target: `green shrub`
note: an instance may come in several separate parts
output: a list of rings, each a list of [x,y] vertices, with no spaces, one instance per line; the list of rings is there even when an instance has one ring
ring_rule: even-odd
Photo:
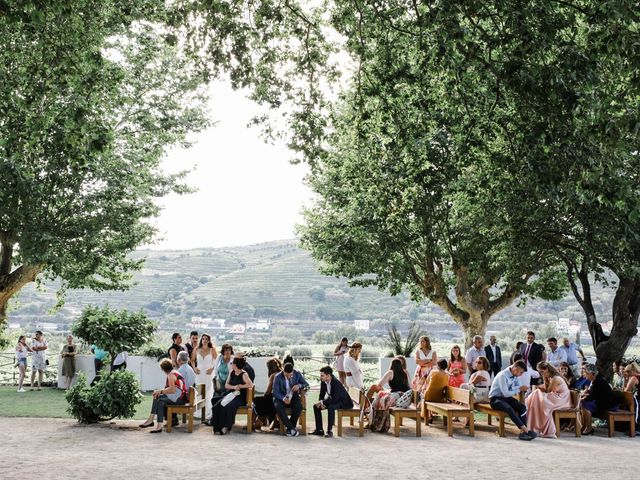
[[[168,358],[168,350],[162,347],[155,345],[147,345],[142,349],[141,354],[143,356],[157,359],[159,362],[162,358]]]
[[[362,362],[367,363],[377,363],[378,361],[378,357],[381,355],[377,352],[379,351],[363,349],[360,356]]]
[[[67,412],[80,422],[89,424],[110,420],[117,417],[122,418],[132,418],[135,414],[136,407],[142,400],[142,396],[139,391],[139,384],[133,372],[118,370],[102,377],[93,387],[89,386],[84,375],[80,374],[77,383],[65,393],[68,404]]]
[[[296,347],[292,347],[290,351],[291,356],[292,356],[296,359],[305,360],[310,359],[312,356],[312,350],[308,347],[302,347],[298,346]]]

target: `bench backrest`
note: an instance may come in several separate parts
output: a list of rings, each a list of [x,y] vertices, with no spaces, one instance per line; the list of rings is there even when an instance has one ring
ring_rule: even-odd
[[[635,414],[635,403],[633,397],[633,392],[614,391],[614,396],[615,395],[616,399],[620,401],[619,407],[622,410],[628,411]]]
[[[348,393],[354,404],[355,405],[362,406],[364,403],[364,392],[356,387],[351,386],[348,390]]]
[[[573,409],[577,409],[579,405],[580,400],[580,396],[579,392],[575,390],[570,390],[571,396],[571,406]]]
[[[193,386],[189,388],[188,396],[187,401],[188,406],[189,405],[194,405],[195,403],[196,394],[196,390]]]
[[[464,389],[455,387],[447,386],[446,389],[446,393],[445,397],[447,401],[467,406],[473,409],[473,396],[469,390]]]

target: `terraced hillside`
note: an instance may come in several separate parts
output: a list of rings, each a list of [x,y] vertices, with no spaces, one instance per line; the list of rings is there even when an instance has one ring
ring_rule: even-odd
[[[146,257],[145,268],[135,276],[135,285],[127,292],[68,291],[65,306],[58,312],[49,311],[55,304],[56,283],[45,283],[38,288],[32,285],[23,290],[10,315],[12,321],[28,324],[38,321],[70,323],[86,304],[107,304],[120,308],[144,309],[164,326],[184,325],[193,315],[242,321],[254,318],[287,319],[318,322],[363,319],[380,321],[417,319],[449,325],[452,321],[437,307],[427,303],[415,306],[405,294],[394,297],[373,288],[350,288],[345,280],[320,275],[315,262],[306,251],[299,249],[294,240],[272,242],[242,247],[180,251],[138,251],[134,257]],[[495,320],[532,323],[545,323],[563,316],[581,320],[581,311],[573,298],[568,294],[565,300],[558,302],[530,301],[525,308],[512,307],[499,314]],[[603,289],[594,289],[600,316],[609,314],[613,293]]]

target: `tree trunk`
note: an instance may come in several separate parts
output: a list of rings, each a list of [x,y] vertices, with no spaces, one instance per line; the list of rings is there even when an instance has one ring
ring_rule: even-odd
[[[480,335],[484,339],[489,318],[490,317],[475,312],[475,314],[471,314],[466,322],[462,326],[464,337],[464,348],[463,355],[473,344],[473,339],[476,335]]]
[[[612,315],[613,325],[609,336],[603,334],[600,325],[596,323],[592,329],[590,325],[590,330],[594,344],[597,360],[597,366],[600,372],[609,380],[613,375],[612,366],[614,362],[622,359],[632,339],[637,333],[638,319],[640,312],[640,277],[632,278],[620,277],[613,304],[613,310]]]
[[[7,310],[10,299],[17,293],[27,284],[35,280],[37,276],[42,270],[44,266],[42,264],[30,265],[26,264],[19,267],[11,273],[0,276],[0,330],[5,326],[7,319]]]

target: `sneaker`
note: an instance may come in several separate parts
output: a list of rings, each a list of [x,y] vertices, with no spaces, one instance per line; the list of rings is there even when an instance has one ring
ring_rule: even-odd
[[[299,432],[295,429],[288,431],[286,435],[288,437],[295,437],[299,436]]]
[[[26,391],[28,391],[23,388],[19,389],[16,391],[19,393],[26,393]]]
[[[526,433],[532,438],[530,439],[535,439],[538,435],[537,433],[531,430],[530,431]]]
[[[533,436],[532,438],[528,433],[522,432],[521,432],[518,437],[519,440],[528,441],[529,441],[533,440]]]
[[[325,435],[325,438],[333,438],[333,432],[331,431],[327,431]]]
[[[311,435],[318,436],[324,436],[325,434],[326,433],[322,430],[314,430],[311,434]]]

